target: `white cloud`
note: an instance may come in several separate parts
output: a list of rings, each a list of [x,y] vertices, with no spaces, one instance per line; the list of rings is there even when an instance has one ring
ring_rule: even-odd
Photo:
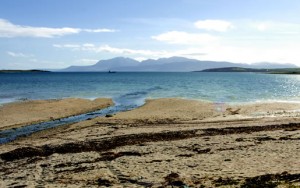
[[[224,61],[229,61],[239,63],[271,62],[286,63],[292,63],[300,65],[300,58],[298,54],[300,47],[300,25],[298,24],[271,22],[256,22],[247,20],[249,21],[237,21],[233,23],[240,29],[225,33],[218,36],[202,33],[191,33],[179,31],[172,31],[153,36],[150,38],[162,42],[162,48],[164,45],[166,50],[151,49],[142,49],[120,48],[108,45],[97,45],[88,43],[84,44],[77,44],[73,46],[60,44],[59,47],[68,49],[93,52],[96,53],[105,53],[105,55],[114,56],[119,55],[126,56],[140,60],[151,58],[155,59],[164,57],[179,56],[201,60]],[[173,44],[172,46],[163,44]],[[264,33],[256,31],[264,31]]]
[[[97,52],[107,52],[119,54],[131,54],[148,55],[153,55],[154,52],[152,51],[150,50],[137,50],[125,48],[118,48],[112,47],[108,45],[104,45],[99,47],[97,47],[93,49]],[[157,52],[155,52],[155,53],[159,53]]]
[[[116,30],[112,29],[102,28],[104,29],[83,29],[83,31],[88,32],[95,33],[110,32],[116,32]]]
[[[80,59],[80,61],[87,62],[96,62],[100,60],[96,59],[90,59],[82,58],[84,59]]]
[[[13,37],[44,37],[49,38],[57,36],[62,36],[68,34],[75,34],[80,32],[80,29],[74,28],[70,28],[66,27],[62,28],[55,28],[37,27],[23,26],[19,25],[15,25],[10,22],[6,20],[0,19],[0,37],[6,37],[10,38]]]
[[[112,47],[108,45],[104,45],[91,50],[98,53],[101,52],[113,53],[114,54],[129,56],[139,61],[145,60],[150,58],[155,59],[165,57],[179,56],[188,57],[196,57],[193,55],[197,55],[197,57],[201,57],[201,56],[205,55],[205,53],[201,53],[200,48],[189,48],[181,50],[177,50],[169,51],[162,50],[158,51],[154,50],[139,50],[124,48],[120,48]]]
[[[25,58],[29,57],[33,57],[34,56],[30,54],[18,53],[9,51],[5,52],[10,56],[15,57],[21,57]]]
[[[49,38],[62,36],[70,34],[77,34],[81,32],[92,32],[96,33],[103,32],[114,32],[117,30],[109,29],[88,29],[74,28],[66,27],[58,28],[38,27],[16,25],[6,20],[2,19],[0,19],[0,37],[10,38],[15,37],[36,37]]]
[[[38,60],[34,58],[33,59],[29,59],[29,61],[34,62],[38,62]]]
[[[251,27],[249,28],[254,28],[255,30],[267,32],[275,34],[287,34],[285,35],[299,34],[300,32],[300,24],[283,22],[269,21],[250,21],[250,22],[248,25]]]
[[[132,59],[136,59],[135,60],[140,62],[148,59],[149,58],[143,57],[135,57]]]
[[[94,44],[86,43],[84,44],[53,44],[53,47],[60,48],[64,48],[73,50],[88,51],[98,53],[104,52],[121,55],[126,55],[130,56],[134,55],[152,57],[159,57],[164,56],[169,53],[166,51],[145,50],[140,50],[125,48],[121,48],[113,47],[109,45],[102,45],[98,46]]]
[[[194,23],[194,24],[198,29],[202,29],[210,31],[226,32],[227,31],[230,29],[234,28],[233,24],[231,22],[223,20],[200,20]]]
[[[300,58],[297,51],[300,49],[300,24],[269,21],[235,20],[234,25],[228,22],[227,27],[225,23],[224,26],[219,28],[212,26],[208,24],[206,28],[222,31],[225,31],[232,27],[239,28],[229,32],[220,34],[219,36],[204,34],[205,37],[199,37],[204,35],[203,34],[191,33],[174,31],[160,34],[156,36],[152,36],[153,39],[169,44],[173,44],[172,49],[176,49],[163,54],[166,55],[180,56],[204,60],[240,62],[244,63],[267,62],[292,63],[300,65]],[[204,23],[200,28],[204,28]]]
[[[95,47],[95,45],[91,43],[86,43],[81,46],[85,47]]]
[[[172,32],[168,32],[160,34],[156,36],[152,36],[152,39],[165,42],[172,44],[187,44],[185,45],[195,44],[199,45],[210,44],[213,42],[217,42],[218,41],[218,37],[209,34],[201,33],[190,33],[178,31],[170,31]]]
[[[272,30],[286,27],[287,24],[285,23],[278,23],[267,21],[250,21],[249,25],[250,27],[251,28],[261,32],[268,31],[266,30],[271,31],[272,31]]]
[[[249,64],[257,62],[266,62],[289,63],[293,63],[298,64],[296,63],[300,60],[297,56],[297,49],[289,48],[282,49],[274,47],[267,48],[252,46],[247,47],[227,46],[219,46],[217,47],[202,49],[202,51],[205,51],[207,55],[203,56],[201,59],[205,58],[206,59],[218,61],[227,61],[239,63],[249,63]]]
[[[260,31],[264,31],[267,30],[268,26],[267,24],[263,23],[258,23],[260,24],[256,24],[255,27],[256,29]]]
[[[80,48],[82,46],[75,44],[53,44],[53,47],[60,48],[74,48],[72,49],[76,48]]]
[[[106,45],[97,46],[93,44],[87,43],[83,44],[54,44],[53,47],[62,48],[67,48],[75,50],[87,51],[91,51],[96,53],[105,52],[117,54],[138,55],[145,55],[150,56],[155,54],[159,54],[157,55],[164,53],[163,51],[159,51],[143,50],[139,50],[124,48],[117,48]]]
[[[75,50],[88,51],[96,53],[103,53],[101,52],[120,55],[129,56],[139,61],[145,60],[146,59],[151,58],[155,59],[163,57],[180,56],[188,57],[197,56],[201,56],[205,55],[205,53],[201,53],[198,48],[189,48],[182,50],[169,51],[159,50],[160,51],[152,50],[139,50],[127,48],[121,48],[113,47],[109,45],[103,45],[99,46],[92,44],[87,43],[85,44],[78,44],[74,45],[66,44],[58,44],[52,45],[55,47],[68,49]]]
[[[96,59],[92,59],[82,58],[84,59],[79,59],[77,62],[77,64],[82,65],[92,65],[98,62],[100,60]]]

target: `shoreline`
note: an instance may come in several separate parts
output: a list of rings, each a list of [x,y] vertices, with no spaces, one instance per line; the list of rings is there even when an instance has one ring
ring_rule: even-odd
[[[6,187],[11,184],[33,186],[40,184],[51,186],[76,186],[81,187],[116,186],[138,187],[142,186],[159,187],[175,186],[176,182],[191,187],[215,187],[219,185],[234,187],[254,183],[263,187],[273,182],[277,182],[281,187],[300,186],[300,154],[299,142],[300,138],[300,114],[296,111],[300,109],[300,104],[282,103],[260,103],[236,106],[226,105],[221,109],[213,103],[173,98],[165,98],[163,99],[148,99],[144,105],[131,111],[121,112],[109,117],[98,117],[85,121],[41,131],[6,144],[0,145],[0,165],[4,170],[0,172],[0,186]],[[255,116],[259,111],[262,116]],[[265,178],[263,182],[256,179]]]
[[[192,121],[199,120],[203,122],[216,122],[220,121],[254,119],[267,118],[300,117],[300,102],[296,103],[283,101],[278,102],[272,101],[260,102],[229,103],[205,101],[193,99],[171,98],[160,98],[156,99],[146,99],[143,105],[132,110],[116,113],[112,119],[119,118],[125,121],[136,119],[144,119],[149,120],[149,118],[156,119],[178,119]],[[48,122],[83,114],[103,109],[114,105],[113,99],[107,98],[97,98],[93,99],[73,98],[66,98],[62,99],[32,100],[8,103],[0,107],[0,131],[28,126],[39,123]],[[159,113],[162,109],[168,112]]]
[[[300,103],[300,97],[299,100],[295,100],[275,99],[259,99],[251,101],[233,101],[213,100],[197,98],[191,98],[175,96],[176,97],[149,97],[144,100],[146,101],[150,100],[165,99],[172,99],[191,100],[200,102],[219,103],[223,103],[231,105],[243,105],[261,103]],[[71,99],[87,100],[91,101],[99,99],[114,99],[114,97],[107,96],[101,97],[79,97],[74,96],[74,97],[53,98],[41,99],[26,99],[28,98],[22,99],[23,98],[17,99],[8,99],[7,102],[0,102],[0,108],[4,106],[16,103],[32,102],[37,101],[53,101]]]

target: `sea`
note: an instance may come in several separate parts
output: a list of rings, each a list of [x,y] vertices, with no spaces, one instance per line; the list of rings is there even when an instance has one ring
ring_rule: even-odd
[[[106,97],[114,99],[115,103],[122,103],[134,101],[141,104],[145,99],[166,98],[174,97],[178,98],[200,100],[215,102],[229,103],[270,102],[276,101],[295,102],[300,102],[300,75],[265,74],[257,73],[232,73],[194,72],[121,72],[114,73],[99,72],[37,72],[33,73],[4,73],[0,74],[0,104],[18,101],[42,99],[58,99],[71,97],[91,99]]]
[[[300,75],[259,74],[257,73],[223,73],[201,72],[182,72],[178,73],[150,72],[119,72],[115,73],[97,72],[72,73],[52,72],[44,72],[36,73],[4,73],[0,74],[0,105],[12,102],[42,99],[60,99],[72,97],[89,99],[102,98],[104,97],[113,99],[115,105],[101,110],[96,111],[51,121],[0,131],[0,145],[14,140],[20,137],[26,136],[38,131],[82,121],[92,118],[134,109],[144,104],[146,99],[167,98],[179,98],[213,102],[217,110],[222,110],[226,103],[233,104],[263,102],[287,102],[296,103],[300,102]]]

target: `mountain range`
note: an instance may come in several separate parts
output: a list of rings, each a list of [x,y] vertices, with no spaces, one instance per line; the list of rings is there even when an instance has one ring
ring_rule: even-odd
[[[125,72],[181,72],[200,71],[206,69],[226,67],[234,67],[257,68],[266,68],[264,69],[273,68],[297,68],[297,66],[292,64],[282,64],[265,62],[261,63],[248,64],[238,63],[234,63],[222,61],[203,61],[181,57],[160,58],[156,60],[152,59],[145,60],[140,62],[130,58],[120,57],[110,59],[106,60],[101,60],[94,65],[86,66],[71,66],[67,68],[59,70],[61,72],[106,72],[110,70],[112,71]]]

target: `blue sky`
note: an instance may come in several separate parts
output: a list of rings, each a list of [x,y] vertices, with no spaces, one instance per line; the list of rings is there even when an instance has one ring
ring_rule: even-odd
[[[151,58],[155,59],[163,57],[180,56],[202,60],[229,61],[239,63],[272,62],[300,64],[300,0],[253,0],[249,1],[235,0],[102,0],[0,0],[0,69],[64,68],[73,65],[91,65],[102,59],[107,59],[119,56],[123,56],[141,60]]]

